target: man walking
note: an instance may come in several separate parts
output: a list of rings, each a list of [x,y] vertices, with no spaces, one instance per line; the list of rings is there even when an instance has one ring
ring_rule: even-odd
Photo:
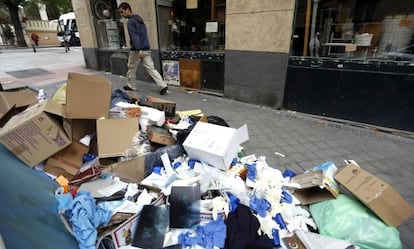
[[[126,76],[127,80],[127,86],[123,86],[125,90],[136,90],[135,85],[133,85],[133,82],[136,78],[136,74],[137,68],[142,60],[147,73],[153,78],[157,85],[159,89],[159,93],[162,95],[166,94],[168,89],[167,84],[163,80],[159,72],[155,69],[153,60],[152,60],[147,31],[146,27],[142,18],[138,15],[133,13],[130,4],[124,2],[120,4],[118,9],[121,16],[128,19],[127,27],[130,38],[131,51],[129,52],[128,63],[128,71]]]

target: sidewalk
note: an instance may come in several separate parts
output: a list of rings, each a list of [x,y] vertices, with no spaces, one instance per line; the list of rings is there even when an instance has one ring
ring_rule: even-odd
[[[221,97],[190,91],[186,91],[178,87],[169,86],[169,93],[164,96],[159,96],[155,83],[151,83],[139,81],[137,85],[138,95],[145,94],[164,98],[177,103],[177,110],[201,109],[205,114],[223,117],[234,129],[247,123],[250,139],[243,145],[247,154],[254,154],[258,156],[265,156],[268,164],[281,170],[290,169],[298,173],[329,160],[334,162],[339,167],[344,166],[344,159],[350,159],[354,160],[365,169],[381,178],[395,187],[413,207],[414,205],[414,185],[412,181],[414,177],[414,139],[407,137],[412,134],[402,132],[402,136],[381,132],[381,129],[368,129],[343,123],[339,119],[335,122],[309,115],[283,110],[276,110],[271,108],[244,103]],[[29,78],[37,88],[43,88],[50,98],[65,81],[64,67],[60,66],[59,77],[46,79],[43,83],[37,85],[33,78]],[[398,227],[404,248],[414,248],[414,220],[413,218]],[[120,76],[86,69],[78,64],[72,68],[65,67],[74,71],[107,77],[113,83],[113,89],[121,88],[126,82],[125,78]],[[48,66],[47,69],[54,73],[53,66]]]

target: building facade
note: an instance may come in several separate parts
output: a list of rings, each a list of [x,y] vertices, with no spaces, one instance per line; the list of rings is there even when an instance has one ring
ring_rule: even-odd
[[[134,0],[129,2],[134,12],[143,18],[147,27],[154,61],[168,83],[218,93],[236,100],[278,108],[282,108],[335,118],[406,130],[414,130],[414,107],[412,95],[414,89],[412,36],[414,3],[409,0],[402,0],[400,5],[393,5],[391,0],[267,0],[259,1],[237,0]],[[117,12],[118,0],[72,0],[81,37],[86,66],[98,70],[110,71],[116,74],[125,74],[129,39],[124,23]],[[138,79],[151,81],[141,67],[136,74]]]

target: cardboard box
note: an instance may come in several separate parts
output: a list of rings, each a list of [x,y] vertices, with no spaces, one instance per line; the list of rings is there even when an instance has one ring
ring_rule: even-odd
[[[68,134],[72,141],[78,141],[88,135],[92,136],[97,133],[96,132],[96,120],[92,119],[69,119],[71,120],[66,119],[64,123],[65,130],[68,131]]]
[[[95,119],[109,116],[110,102],[111,100],[112,84],[107,78],[90,75],[74,73],[69,73],[68,76],[66,92],[66,107],[65,114],[67,118],[74,119]]]
[[[184,149],[191,158],[197,159],[223,170],[227,170],[230,166],[233,159],[236,155],[240,144],[248,140],[248,133],[247,124],[237,129],[201,122],[198,121],[186,139],[183,144]]]
[[[118,119],[96,119],[97,136],[98,154],[101,158],[110,157],[122,156],[128,149],[132,147],[132,139],[139,131],[139,122],[137,118],[122,118]]]
[[[89,149],[88,147],[78,142],[72,142],[70,145],[57,153],[53,155],[48,159],[44,168],[44,171],[56,176],[61,175],[65,176],[69,180],[73,178],[78,172],[83,163],[82,160],[83,155],[87,153]]]
[[[172,145],[176,144],[176,141],[170,132],[167,130],[166,129],[155,126],[149,126],[147,129],[147,131],[148,137],[150,141],[158,144],[167,145]]]
[[[63,128],[62,123],[62,106],[52,100],[48,100],[30,107],[21,113],[12,117],[0,131],[0,142],[14,154],[29,166],[33,167],[57,152],[70,145],[71,140],[67,133]]]
[[[333,199],[337,197],[339,193],[339,187],[334,178],[335,173],[337,172],[337,168],[332,162],[328,161],[309,170],[308,170],[302,174],[296,176],[291,179],[290,183],[296,183],[300,185],[300,188],[294,189],[293,194],[301,203],[301,204],[306,205],[319,202],[326,200]]]
[[[119,102],[115,104],[115,107],[111,108],[110,112],[111,118],[139,118],[141,115],[141,107],[135,104],[132,104],[124,102]]]
[[[140,98],[139,99],[139,103],[137,104],[144,106],[152,107],[165,112],[165,116],[169,117],[173,117],[175,115],[176,103],[171,101],[151,96],[144,96]]]
[[[37,95],[36,91],[32,89],[27,87],[11,89],[4,91],[0,91],[0,127],[3,127],[8,121],[11,117],[24,110],[28,107],[37,103],[38,103]]]
[[[196,109],[192,110],[180,111],[176,112],[178,116],[182,119],[184,117],[190,117],[194,116],[199,117],[199,121],[206,122],[208,122],[206,115],[202,112],[203,111],[199,109]]]
[[[396,227],[414,215],[414,210],[392,186],[356,165],[352,163],[350,163],[335,175],[335,179],[360,200],[364,204],[369,208],[388,225]]]

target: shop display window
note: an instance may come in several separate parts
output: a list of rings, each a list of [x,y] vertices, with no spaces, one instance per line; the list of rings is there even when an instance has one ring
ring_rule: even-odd
[[[335,58],[340,58],[356,60],[383,60],[414,61],[414,0],[401,0],[397,2],[390,0],[296,0],[296,7],[291,52],[292,56]]]
[[[159,41],[161,50],[168,51],[224,51],[225,39],[225,0],[157,0],[157,13],[159,32]]]

